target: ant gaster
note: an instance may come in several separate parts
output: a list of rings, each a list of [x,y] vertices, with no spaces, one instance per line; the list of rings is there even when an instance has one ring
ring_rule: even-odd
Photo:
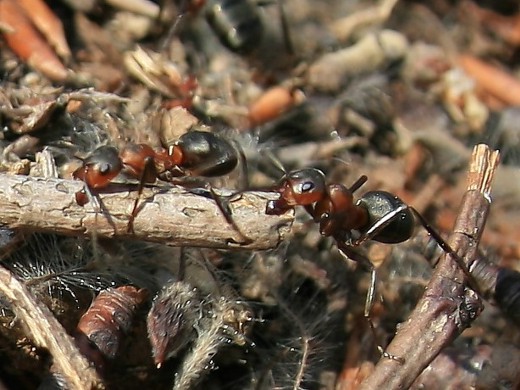
[[[238,2],[233,0],[222,0],[218,1],[213,1],[207,6],[206,15],[206,19],[222,44],[232,51],[239,53],[248,53],[257,48],[265,30],[257,8],[259,6],[250,0]]]
[[[144,185],[154,183],[157,179],[178,184],[186,184],[186,176],[205,177],[214,177],[224,175],[231,172],[238,165],[238,154],[236,149],[227,141],[212,133],[200,131],[191,131],[183,135],[172,145],[168,149],[161,147],[155,149],[145,144],[129,144],[120,151],[111,146],[100,146],[88,157],[83,161],[83,165],[73,172],[73,178],[84,181],[89,190],[97,190],[105,188],[122,172],[135,179],[139,179],[139,189],[128,225],[128,232],[133,231],[133,221],[137,213],[138,202]],[[238,231],[227,209],[209,185],[206,186],[211,196],[217,203],[227,220]],[[84,189],[76,194],[76,200],[78,204],[83,205],[89,202]]]

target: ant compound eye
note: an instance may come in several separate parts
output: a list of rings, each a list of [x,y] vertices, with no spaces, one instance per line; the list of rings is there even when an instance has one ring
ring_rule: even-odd
[[[110,164],[105,162],[98,165],[98,172],[103,175],[109,174],[111,170],[111,166]]]
[[[300,183],[298,186],[297,192],[302,194],[307,193],[313,191],[316,187],[314,183],[309,181],[303,183]]]

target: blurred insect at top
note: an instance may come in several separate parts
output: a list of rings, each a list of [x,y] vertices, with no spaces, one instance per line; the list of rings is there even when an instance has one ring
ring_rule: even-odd
[[[180,6],[180,13],[168,35],[174,34],[178,24],[183,15],[189,14],[196,15],[203,15],[213,34],[217,37],[221,44],[233,52],[242,56],[246,56],[248,60],[270,69],[284,67],[288,64],[288,58],[292,63],[293,52],[286,15],[280,0],[211,0],[206,3],[195,0],[186,0]],[[212,39],[195,39],[202,47],[203,52],[207,49],[211,52],[215,50],[215,45],[207,43]]]
[[[293,45],[291,38],[286,14],[281,2],[283,0],[213,0],[206,7],[205,16],[208,23],[221,43],[230,50],[241,55],[247,55],[251,61],[258,62],[265,67],[271,68],[287,66],[287,60],[292,61],[294,52]]]
[[[232,51],[241,54],[247,54],[254,50],[261,42],[264,32],[264,26],[259,13],[258,6],[250,0],[222,0],[209,3],[205,13],[206,19],[222,44]]]

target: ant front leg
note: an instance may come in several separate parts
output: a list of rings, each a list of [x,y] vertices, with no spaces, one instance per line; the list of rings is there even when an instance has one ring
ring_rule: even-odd
[[[389,354],[383,348],[375,329],[375,326],[370,316],[371,311],[373,307],[376,292],[377,274],[374,266],[369,259],[357,252],[349,245],[343,241],[335,238],[337,246],[341,254],[347,258],[356,262],[362,266],[366,270],[370,273],[370,283],[365,302],[364,315],[368,323],[376,344],[378,350],[382,356],[382,357],[397,361],[402,364],[404,363],[403,358]]]
[[[243,234],[236,222],[233,218],[231,209],[230,209],[228,201],[223,199],[223,197],[215,192],[211,184],[207,183],[205,187],[208,191],[210,193],[211,197],[215,202],[217,206],[229,225],[233,227],[233,228],[240,236],[242,240],[242,244],[248,244],[252,242],[251,238],[246,237],[244,233]]]
[[[149,156],[143,160],[144,166],[139,179],[138,191],[129,219],[127,227],[127,233],[134,233],[134,222],[136,217],[138,213],[138,206],[144,187],[145,183],[150,181],[149,178],[152,177],[156,177],[155,163],[153,157]]]
[[[235,197],[240,194],[240,191],[229,196],[225,196],[218,194],[210,183],[199,178],[190,176],[185,176],[187,177],[171,179],[169,183],[182,186],[189,192],[197,195],[211,198],[215,203],[228,224],[239,234],[242,240],[239,244],[247,245],[253,241],[245,235],[237,224],[232,215],[231,208],[230,210],[228,199]]]

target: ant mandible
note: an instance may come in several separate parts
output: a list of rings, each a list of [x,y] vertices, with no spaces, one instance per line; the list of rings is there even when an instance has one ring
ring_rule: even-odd
[[[173,183],[184,184],[183,177],[212,177],[221,176],[229,173],[238,165],[238,153],[231,143],[210,132],[192,131],[184,134],[172,145],[168,149],[161,147],[155,149],[145,144],[129,144],[120,151],[111,146],[100,146],[88,157],[83,161],[83,165],[73,172],[73,177],[84,182],[89,190],[99,190],[105,188],[122,172],[131,177],[139,180],[138,195],[135,201],[128,225],[128,232],[133,232],[133,222],[137,214],[137,207],[143,188],[145,184],[153,184],[157,179]],[[206,182],[205,186],[228,222],[242,235],[232,219],[229,211],[220,198]],[[76,194],[76,200],[79,205],[84,205],[89,201],[84,188]]]
[[[354,203],[354,194],[367,180],[367,176],[362,176],[349,188],[341,184],[326,184],[325,174],[317,169],[310,168],[289,172],[273,190],[280,193],[280,199],[268,201],[265,214],[280,215],[296,206],[303,206],[307,212],[319,226],[321,235],[333,238],[340,252],[349,259],[354,260],[370,272],[371,278],[366,300],[364,313],[374,334],[374,326],[370,318],[370,313],[374,300],[376,284],[376,270],[370,260],[354,250],[354,247],[370,239],[383,243],[392,244],[403,242],[412,237],[414,229],[414,215],[445,252],[451,255],[467,276],[471,287],[475,286],[474,281],[462,259],[425,220],[419,212],[406,204],[398,197],[386,191],[368,191]],[[383,352],[383,356],[397,360],[401,359]]]

